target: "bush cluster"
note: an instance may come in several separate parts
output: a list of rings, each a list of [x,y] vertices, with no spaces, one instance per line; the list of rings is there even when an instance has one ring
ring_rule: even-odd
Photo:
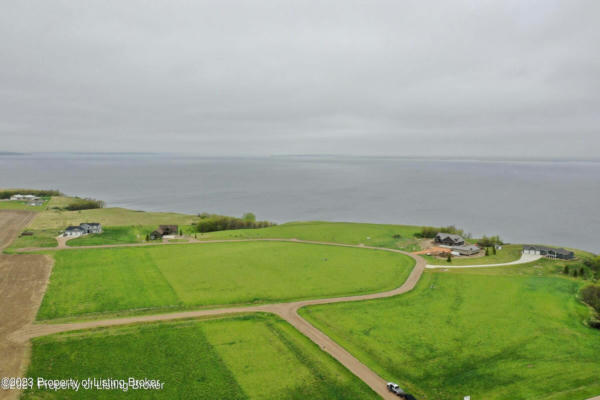
[[[497,245],[502,245],[503,243],[499,236],[498,235],[489,237],[484,235],[482,238],[478,239],[477,244],[481,247],[494,247]]]
[[[583,301],[592,307],[597,313],[597,315],[589,320],[588,323],[592,328],[600,329],[600,286],[591,285],[584,288],[581,292],[581,296]]]
[[[104,201],[94,199],[90,198],[77,198],[63,209],[73,211],[90,209],[94,209],[103,208],[105,204]]]
[[[0,190],[0,199],[8,199],[12,196],[16,194],[31,195],[42,197],[60,196],[63,194],[57,190],[43,190],[21,189],[8,189],[6,190]]]
[[[226,230],[245,229],[252,229],[269,227],[277,224],[275,224],[268,221],[256,221],[253,213],[247,213],[241,218],[213,214],[203,213],[199,215],[200,221],[195,224],[197,232],[203,233]]]

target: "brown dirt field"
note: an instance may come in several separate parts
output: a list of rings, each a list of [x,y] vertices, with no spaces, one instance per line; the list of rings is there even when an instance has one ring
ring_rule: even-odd
[[[25,373],[25,361],[28,357],[29,343],[25,342],[14,342],[7,337],[33,322],[45,290],[52,266],[52,261],[50,257],[35,254],[17,255],[0,254],[0,303],[3,307],[0,323],[0,377],[18,377]],[[35,214],[30,212],[8,211],[3,210],[0,214],[0,249],[8,246],[11,242],[31,220]],[[16,399],[19,395],[18,391],[0,389],[0,399]]]
[[[19,235],[23,228],[29,224],[36,214],[35,212],[20,210],[0,210],[0,251],[6,247]]]

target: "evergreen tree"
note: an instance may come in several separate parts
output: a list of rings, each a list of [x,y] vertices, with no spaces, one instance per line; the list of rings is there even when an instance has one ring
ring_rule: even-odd
[[[497,253],[496,247],[495,246],[491,249],[493,249],[493,255],[496,255]]]
[[[489,248],[486,247],[485,252],[485,256],[489,256]]]
[[[447,260],[448,263],[451,263],[452,261],[452,257],[450,253],[448,253]]]
[[[563,274],[564,274],[568,275],[569,273],[569,266],[567,265],[565,265],[563,270]]]

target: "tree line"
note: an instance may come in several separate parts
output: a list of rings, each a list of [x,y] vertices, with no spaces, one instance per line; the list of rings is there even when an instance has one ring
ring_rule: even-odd
[[[90,209],[96,209],[105,207],[105,202],[101,200],[97,200],[92,198],[76,198],[71,202],[63,209],[70,211],[74,211]]]
[[[197,232],[202,233],[226,230],[263,228],[276,225],[277,224],[267,221],[256,221],[255,215],[251,213],[244,214],[241,218],[214,214],[203,213],[198,215],[200,219],[195,225]]]
[[[0,190],[0,199],[8,199],[12,196],[17,194],[28,195],[33,195],[39,197],[43,197],[60,196],[63,194],[57,190],[46,190],[24,189],[7,189],[5,190]]]

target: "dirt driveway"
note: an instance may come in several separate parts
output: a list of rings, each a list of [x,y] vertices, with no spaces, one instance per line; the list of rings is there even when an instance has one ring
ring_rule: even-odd
[[[52,261],[50,257],[35,254],[15,255],[0,254],[0,302],[2,312],[0,320],[0,377],[22,376],[25,367],[24,360],[28,359],[27,354],[30,347],[29,343],[9,341],[8,336],[33,322],[49,278],[52,265]],[[0,213],[0,250],[8,246],[11,242],[31,220],[36,215],[32,212],[14,211],[2,211]],[[0,399],[16,399],[20,393],[14,390],[0,390]]]

